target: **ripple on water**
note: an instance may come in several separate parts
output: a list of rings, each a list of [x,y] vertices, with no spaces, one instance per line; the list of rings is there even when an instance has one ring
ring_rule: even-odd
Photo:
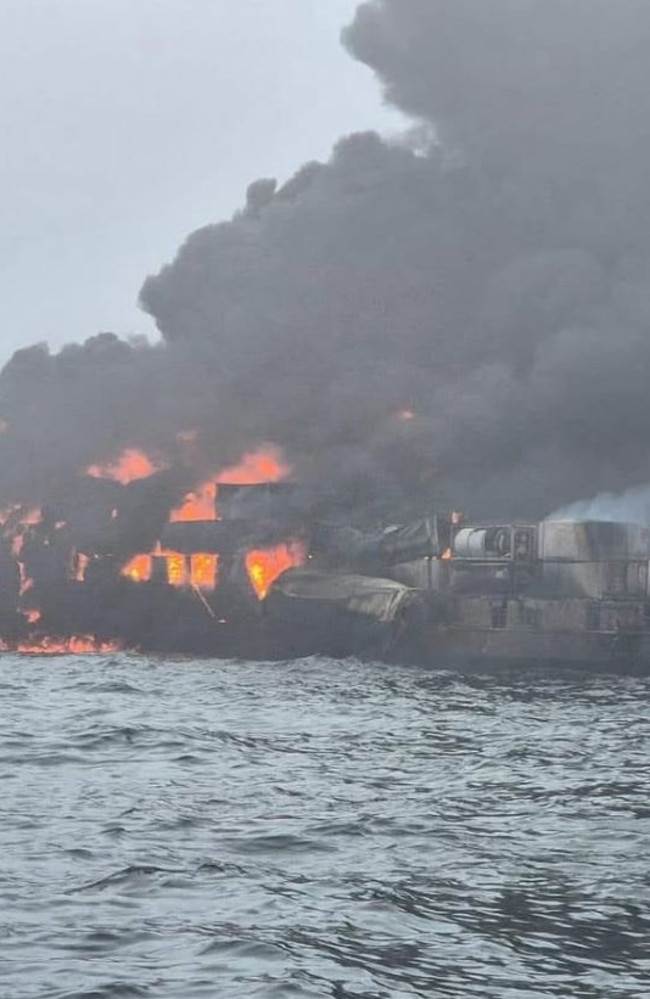
[[[460,677],[454,674],[313,659],[284,664],[169,662],[118,656],[45,661],[2,657],[0,663],[3,722],[0,735],[0,944],[0,995],[9,999],[192,999],[196,997],[398,999],[406,996],[635,999],[647,994],[650,928],[650,771],[648,767],[650,680],[544,674]]]

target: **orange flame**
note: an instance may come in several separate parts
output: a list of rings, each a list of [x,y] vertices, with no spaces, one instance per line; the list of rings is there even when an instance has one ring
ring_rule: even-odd
[[[143,583],[151,581],[153,574],[153,556],[165,559],[166,580],[169,585],[177,588],[194,587],[198,589],[214,589],[217,581],[218,556],[206,553],[197,553],[190,556],[164,549],[158,544],[152,554],[137,555],[122,568],[121,575],[136,583]]]
[[[218,562],[218,556],[211,554],[192,554],[190,561],[190,577],[191,585],[198,589],[213,590],[217,584]]]
[[[218,493],[218,484],[247,485],[257,485],[282,481],[290,474],[291,468],[286,463],[277,448],[268,446],[254,452],[246,453],[238,464],[225,469],[213,479],[208,479],[193,491],[187,494],[182,504],[171,512],[170,522],[212,521],[218,519],[216,500]]]
[[[170,522],[212,521],[216,519],[216,500],[217,488],[215,482],[206,482],[194,491],[188,494],[180,507],[173,510],[170,516]]]
[[[291,473],[291,468],[287,465],[278,449],[271,446],[267,446],[256,451],[244,454],[239,463],[221,472],[217,478],[217,482],[221,484],[238,485],[256,485],[283,481]]]
[[[172,511],[169,522],[213,521],[218,519],[216,500],[218,492],[218,484],[255,485],[280,481],[287,477],[291,470],[277,449],[269,446],[244,455],[239,463],[223,471],[213,479],[207,480],[186,496],[183,503]]]
[[[179,588],[186,586],[189,582],[189,576],[186,557],[180,553],[165,553],[167,565],[167,580],[170,585]]]
[[[109,479],[126,485],[133,481],[146,478],[165,467],[163,464],[153,462],[146,453],[135,449],[125,449],[115,460],[100,464],[92,465],[86,469],[86,474],[94,478]]]
[[[136,556],[125,565],[121,571],[121,575],[137,583],[147,582],[151,579],[152,573],[152,556],[146,554]]]
[[[74,636],[66,639],[52,638],[44,636],[31,640],[14,643],[6,643],[0,639],[0,651],[31,655],[96,654],[107,654],[120,651],[120,647],[117,643],[109,642],[101,642],[90,636]]]
[[[218,518],[216,503],[218,484],[255,485],[280,481],[288,476],[291,470],[276,447],[267,446],[244,455],[239,463],[221,472],[215,479],[206,481],[186,496],[184,502],[170,513],[170,522],[213,521]],[[168,584],[179,588],[191,586],[201,589],[214,589],[217,583],[218,556],[200,552],[189,557],[176,552],[163,550],[159,543],[152,553],[135,555],[121,570],[122,576],[138,583],[150,582],[153,575],[152,555],[165,557],[167,561],[166,573]],[[299,563],[294,562],[295,555],[279,555],[279,568],[275,571],[272,564],[272,553],[258,552],[259,559],[252,564],[251,577],[254,587],[262,600],[271,584],[287,567],[302,563],[304,553]],[[129,452],[148,462],[149,474],[154,470],[147,456],[137,452]],[[288,551],[287,546],[282,546],[277,552]],[[115,478],[116,466],[111,470]]]
[[[306,560],[306,552],[303,544],[299,542],[292,542],[269,549],[263,550],[253,550],[247,553],[246,560],[246,567],[252,585],[260,602],[265,599],[273,583],[288,569],[302,566]]]

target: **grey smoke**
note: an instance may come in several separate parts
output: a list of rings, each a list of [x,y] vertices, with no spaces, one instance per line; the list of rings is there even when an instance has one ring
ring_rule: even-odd
[[[375,70],[389,100],[413,118],[415,133],[390,142],[370,132],[343,138],[327,163],[305,165],[284,185],[266,177],[249,185],[245,207],[230,221],[207,226],[189,236],[173,262],[145,281],[140,300],[159,326],[164,346],[152,348],[97,339],[51,358],[41,347],[18,353],[0,378],[0,414],[11,428],[0,440],[0,458],[9,471],[3,497],[45,490],[50,476],[77,470],[120,446],[141,445],[175,460],[176,434],[197,427],[206,465],[227,463],[262,440],[283,446],[300,479],[323,488],[334,506],[361,507],[385,516],[461,505],[477,516],[538,516],[586,495],[626,489],[649,480],[650,360],[650,5],[643,0],[379,0],[363,4],[343,37],[348,50]],[[414,411],[414,420],[398,419],[404,408]]]

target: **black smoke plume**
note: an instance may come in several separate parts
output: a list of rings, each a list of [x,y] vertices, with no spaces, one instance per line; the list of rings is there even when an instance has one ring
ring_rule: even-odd
[[[245,207],[229,222],[209,225],[189,237],[172,263],[145,281],[140,300],[162,332],[161,345],[126,344],[107,333],[52,356],[43,346],[17,352],[0,376],[1,460],[0,502],[40,503],[87,466],[132,446],[142,447],[169,465],[185,467],[178,436],[196,430],[201,467],[186,468],[188,483],[267,439],[283,447],[298,480],[315,486],[321,510],[364,510],[385,518],[458,505],[479,516],[538,516],[585,495],[633,486],[649,480],[650,361],[650,4],[642,0],[376,0],[361,5],[343,40],[352,54],[374,69],[389,100],[411,118],[415,128],[399,141],[364,132],[342,139],[326,164],[307,164],[285,185],[267,178],[251,183]]]

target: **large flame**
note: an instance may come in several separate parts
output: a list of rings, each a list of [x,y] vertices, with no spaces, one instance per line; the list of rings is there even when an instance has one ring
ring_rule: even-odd
[[[86,474],[95,478],[109,479],[126,485],[133,481],[146,478],[165,467],[162,463],[153,461],[145,452],[135,449],[126,449],[114,460],[101,464],[92,465],[86,469]]]
[[[182,505],[171,512],[170,522],[214,521],[217,517],[216,506],[217,485],[210,481],[203,484],[195,490],[187,495]]]
[[[0,641],[0,651],[11,651],[34,655],[106,653],[117,651],[120,647],[117,643],[100,641],[89,635],[77,635],[65,638],[48,636],[42,631],[43,617],[41,610],[34,604],[34,584],[26,567],[31,565],[31,540],[48,547],[54,537],[51,526],[44,523],[41,510],[14,505],[0,512],[0,526],[19,570],[19,591],[21,599],[29,592],[29,598],[21,600],[17,609],[32,632],[27,639]],[[291,469],[277,448],[268,445],[244,454],[238,463],[208,478],[185,497],[183,502],[170,514],[170,522],[218,520],[217,502],[219,485],[257,485],[280,482],[290,474]],[[219,556],[213,553],[196,553],[186,554],[163,549],[159,542],[151,552],[135,554],[121,570],[121,576],[137,584],[159,580],[179,589],[192,590],[214,617],[214,610],[203,595],[215,589],[219,580]],[[306,556],[305,547],[297,541],[270,548],[251,551],[246,555],[246,566],[252,586],[261,601],[266,597],[273,582],[286,570],[304,563]],[[85,470],[88,476],[115,481],[124,485],[150,476],[170,466],[135,448],[128,448],[112,460],[92,465]],[[70,582],[85,583],[87,571],[94,556],[80,550],[71,550],[68,559],[67,577]],[[186,448],[197,448],[196,434],[186,434],[180,442]],[[188,469],[201,459],[199,455],[186,453],[182,462]],[[52,527],[56,533],[68,525],[61,520]]]
[[[150,582],[153,576],[153,557],[160,557],[166,559],[166,570],[165,579],[168,584],[178,588],[190,587],[203,590],[213,590],[217,584],[218,572],[218,556],[206,553],[199,553],[188,556],[158,548],[153,555],[149,554],[135,556],[122,568],[122,575],[136,583]],[[267,549],[257,549],[249,551],[246,556],[246,567],[249,578],[259,599],[264,600],[272,584],[285,570],[303,565],[306,559],[305,547],[299,542],[292,542]]]
[[[139,583],[150,581],[152,574],[152,556],[147,553],[142,555],[137,555],[126,564],[121,571],[122,576],[130,579],[134,582]]]
[[[283,481],[291,473],[291,468],[285,461],[280,451],[272,446],[267,446],[245,454],[237,464],[222,471],[217,478],[217,482],[221,484],[238,485],[256,485]]]
[[[290,474],[291,468],[284,460],[279,450],[271,446],[267,446],[245,454],[237,464],[208,479],[193,491],[187,494],[182,504],[173,510],[170,516],[170,522],[213,521],[218,519],[217,499],[218,493],[218,484],[241,485],[257,485],[282,481]]]
[[[304,565],[306,558],[306,551],[304,545],[300,542],[295,541],[268,549],[259,549],[248,552],[246,559],[246,567],[251,583],[260,601],[265,599],[272,585],[286,570]]]
[[[135,555],[121,570],[122,576],[136,583],[150,582],[153,577],[154,558],[165,559],[165,572],[164,581],[176,588],[189,588],[204,590],[213,590],[217,584],[218,564],[218,555],[203,553],[188,555],[164,549],[158,544],[152,554]]]
[[[207,480],[185,496],[183,503],[170,512],[170,523],[218,520],[217,500],[219,484],[251,485],[278,482],[286,478],[291,470],[278,449],[269,445],[245,454],[239,462]],[[218,556],[206,553],[198,553],[189,557],[176,552],[162,550],[159,545],[152,553],[136,555],[122,570],[122,575],[136,583],[149,582],[153,576],[153,555],[166,558],[166,579],[169,584],[178,588],[189,587],[202,590],[212,590],[216,587],[218,572]],[[279,568],[276,572],[271,564],[267,565],[269,553],[257,552],[251,564],[255,579],[249,570],[254,587],[261,600],[265,596],[271,583],[290,564],[282,554],[277,555]],[[188,435],[188,439],[192,444],[195,439]]]
[[[218,556],[214,554],[193,554],[190,558],[190,581],[193,588],[201,590],[213,590],[217,584],[218,564]]]

